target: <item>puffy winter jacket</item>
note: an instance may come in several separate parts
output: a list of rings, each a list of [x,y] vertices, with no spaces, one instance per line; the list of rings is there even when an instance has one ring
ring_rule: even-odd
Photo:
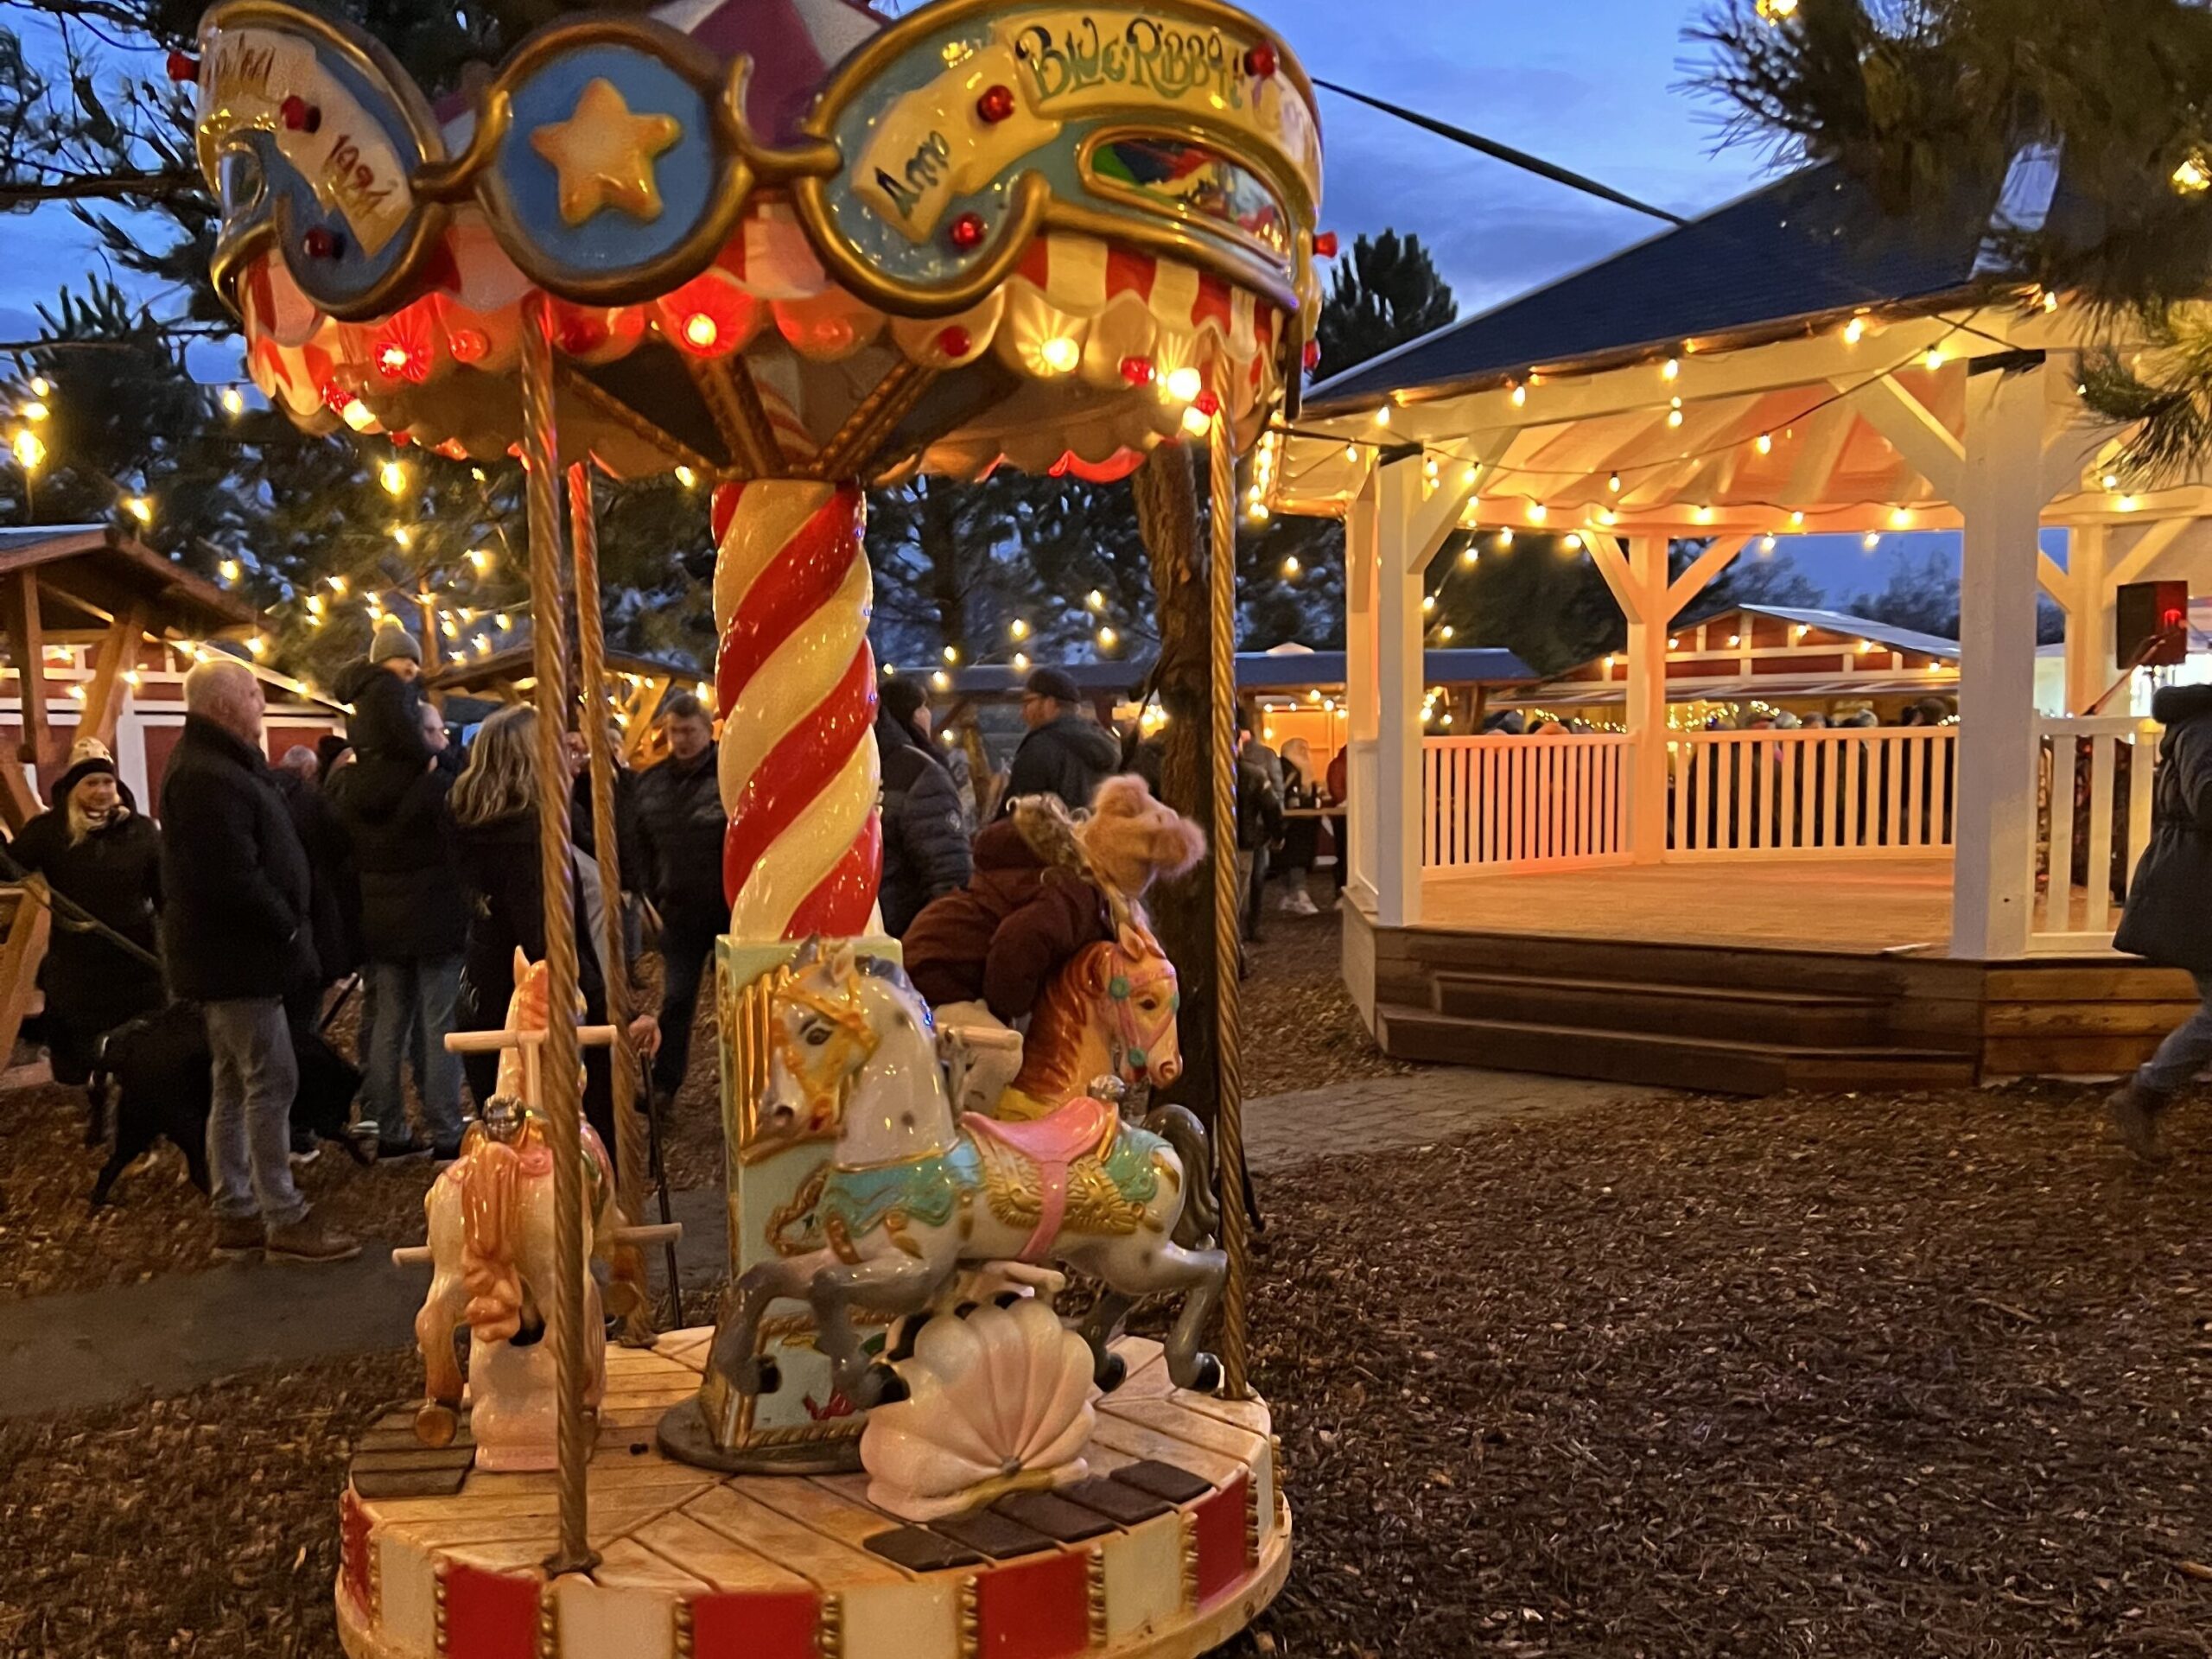
[[[625,884],[649,894],[665,918],[704,911],[728,916],[722,886],[722,850],[728,821],[721,804],[718,777],[718,746],[711,743],[689,763],[670,757],[639,775],[632,795],[639,868],[634,876],[626,869]]]
[[[880,899],[886,931],[893,938],[902,937],[923,907],[931,900],[963,887],[972,873],[972,855],[963,827],[959,797],[949,772],[894,720],[881,715],[875,725],[881,760],[883,864]]]
[[[162,810],[162,885],[165,903],[162,935],[171,989],[176,995],[203,1001],[280,997],[315,970],[309,931],[311,882],[307,856],[261,752],[224,728],[198,715],[189,715],[168,760],[160,795]]]
[[[2152,836],[2130,884],[2114,947],[2158,963],[2200,974],[2212,973],[2212,685],[2164,687],[2154,696],[2152,715],[2165,726],[2156,775]],[[2139,760],[2133,775],[2139,781],[2145,771]]]
[[[348,835],[359,885],[362,940],[369,961],[397,963],[441,959],[461,955],[467,931],[467,910],[446,798],[453,780],[442,768],[424,766],[394,799],[379,798],[367,785],[366,762],[359,761],[335,774],[327,795]]]
[[[1029,732],[1020,745],[1011,766],[1006,791],[1007,801],[1041,794],[1055,795],[1073,811],[1087,808],[1099,783],[1116,770],[1121,760],[1121,745],[1114,734],[1078,712],[1069,712]]]

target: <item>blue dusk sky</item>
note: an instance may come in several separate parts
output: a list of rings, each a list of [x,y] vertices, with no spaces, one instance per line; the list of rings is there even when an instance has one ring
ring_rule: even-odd
[[[1700,0],[1246,0],[1287,41],[1313,73],[1494,137],[1680,213],[1696,213],[1733,198],[1770,175],[1765,156],[1751,147],[1720,148],[1713,105],[1681,88],[1696,54],[1681,35],[1704,9]],[[1421,236],[1467,315],[1601,258],[1660,229],[1656,221],[1529,175],[1329,92],[1320,94],[1327,169],[1321,223],[1345,241],[1389,227]],[[8,221],[0,276],[0,338],[26,338],[38,332],[32,307],[102,264],[92,235],[60,210],[46,210]],[[1883,584],[1894,559],[1930,550],[1956,552],[1954,537],[1897,535],[1868,555],[1855,538],[1808,538],[1796,549],[1797,563],[1838,599]],[[232,353],[194,351],[194,369],[209,379],[231,379],[238,372]],[[25,32],[32,52],[51,45],[35,25]]]

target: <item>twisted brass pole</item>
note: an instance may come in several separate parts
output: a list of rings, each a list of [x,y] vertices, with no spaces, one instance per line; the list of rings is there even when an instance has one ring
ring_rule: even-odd
[[[596,524],[588,466],[576,461],[566,470],[581,675],[580,715],[587,746],[596,867],[602,893],[602,937],[599,943],[608,1022],[616,1034],[610,1058],[612,1103],[618,1144],[617,1197],[624,1219],[633,1224],[644,1220],[645,1176],[652,1154],[646,1124],[638,1102],[638,1064],[628,1031],[632,1014],[621,899],[622,893],[609,721],[611,715],[600,590]],[[650,1304],[630,1309],[625,1319],[625,1341],[650,1342],[653,1332]]]
[[[1249,1220],[1245,1208],[1240,1004],[1243,894],[1236,832],[1235,451],[1229,421],[1218,415],[1211,423],[1210,677],[1213,737],[1213,834],[1215,847],[1215,1012],[1218,1090],[1214,1147],[1227,1271],[1224,1292],[1222,1347],[1226,1395],[1238,1400],[1249,1395],[1247,1309]]]
[[[549,1575],[589,1570],[596,1560],[588,1548],[586,1480],[593,1433],[583,1402],[588,1378],[584,1287],[583,1180],[577,1018],[578,962],[569,829],[569,789],[564,734],[569,708],[552,343],[547,301],[537,296],[528,303],[523,321],[521,359],[532,601],[540,882],[548,980],[547,1028],[538,1073],[552,1146],[555,1214],[559,1543],[545,1564]]]

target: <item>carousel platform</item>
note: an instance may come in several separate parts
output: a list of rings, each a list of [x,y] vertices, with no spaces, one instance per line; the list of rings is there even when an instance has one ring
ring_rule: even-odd
[[[467,1438],[441,1451],[415,1442],[411,1408],[390,1414],[359,1440],[341,1504],[342,1549],[337,1600],[341,1642],[357,1659],[1054,1659],[1078,1653],[1126,1659],[1193,1656],[1226,1641],[1270,1602],[1287,1573],[1291,1530],[1265,1404],[1218,1401],[1173,1389],[1155,1343],[1122,1339],[1128,1381],[1099,1402],[1086,1481],[1053,1493],[1018,1494],[963,1516],[916,1527],[870,1506],[865,1477],[722,1477],[662,1457],[653,1433],[662,1412],[696,1390],[712,1332],[703,1327],[666,1334],[652,1350],[608,1350],[609,1378],[589,1473],[590,1543],[601,1559],[592,1572],[548,1581],[541,1566],[557,1540],[556,1476],[475,1471]]]

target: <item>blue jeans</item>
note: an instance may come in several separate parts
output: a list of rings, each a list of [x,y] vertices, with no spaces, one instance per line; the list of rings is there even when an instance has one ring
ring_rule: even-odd
[[[455,1007],[461,969],[460,956],[445,958],[371,963],[365,971],[371,992],[366,1093],[368,1106],[384,1139],[397,1141],[406,1134],[402,1071],[410,1047],[427,1128],[434,1141],[449,1143],[459,1139],[463,1128],[459,1057],[447,1052],[443,1039],[455,1028]]]
[[[207,1001],[202,1008],[212,1057],[213,1099],[206,1133],[212,1205],[217,1217],[233,1220],[258,1215],[271,1230],[291,1225],[304,1217],[308,1208],[293,1183],[289,1162],[289,1116],[298,1084],[297,1062],[281,999],[271,998]]]
[[[2136,1080],[2140,1087],[2161,1095],[2171,1095],[2187,1086],[2212,1057],[2212,974],[2193,975],[2203,1004],[2165,1039],[2152,1058],[2139,1068]]]

